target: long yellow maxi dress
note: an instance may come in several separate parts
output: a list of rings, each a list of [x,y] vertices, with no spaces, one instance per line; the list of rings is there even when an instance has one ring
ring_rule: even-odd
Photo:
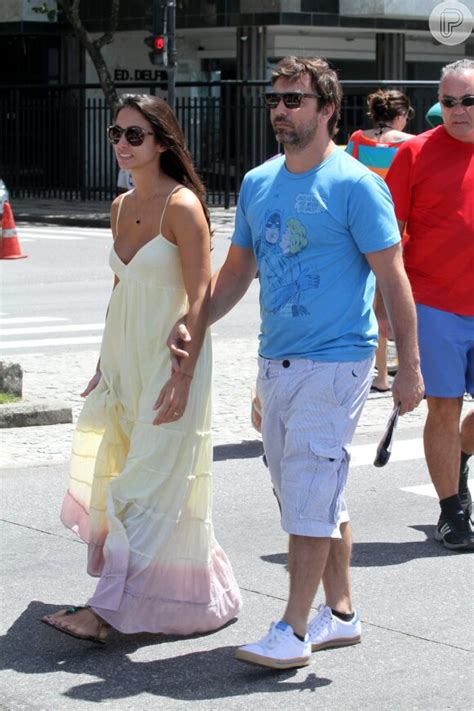
[[[120,280],[112,294],[101,349],[101,379],[84,404],[74,435],[69,487],[62,506],[61,520],[88,543],[88,573],[101,579],[88,605],[115,628],[127,634],[140,631],[186,634],[217,629],[236,616],[241,607],[241,597],[229,560],[215,539],[212,521],[212,493],[211,392],[212,358],[210,334],[206,334],[193,379],[184,416],[176,422],[155,426],[153,404],[170,374],[170,362],[166,339],[175,321],[189,309],[177,247],[161,235],[161,224],[159,234],[143,246],[126,266],[112,247],[109,265]]]

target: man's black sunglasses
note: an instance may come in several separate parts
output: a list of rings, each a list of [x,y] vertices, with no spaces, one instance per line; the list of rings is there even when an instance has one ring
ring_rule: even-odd
[[[124,133],[127,142],[131,145],[136,147],[143,144],[146,135],[154,135],[153,132],[146,131],[142,128],[138,126],[130,126],[126,128],[123,128],[117,125],[112,125],[107,128],[107,136],[110,143],[116,145],[119,141]]]
[[[270,109],[276,109],[280,102],[283,101],[285,107],[289,109],[295,109],[300,108],[303,98],[306,97],[321,98],[319,94],[314,93],[294,92],[285,92],[279,93],[275,92],[272,92],[264,94],[264,99],[266,107]]]
[[[474,94],[469,96],[465,96],[460,99],[456,99],[449,97],[444,97],[440,99],[440,103],[447,108],[452,108],[458,105],[461,105],[465,107],[469,107],[474,106]]]

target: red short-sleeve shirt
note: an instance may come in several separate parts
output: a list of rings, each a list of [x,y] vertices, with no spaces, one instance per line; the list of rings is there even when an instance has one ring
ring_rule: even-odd
[[[406,240],[404,244],[404,260],[416,303],[463,315],[474,315],[474,145],[461,142],[451,137],[441,125],[404,143],[397,152],[386,179],[394,201],[397,219],[406,222]]]

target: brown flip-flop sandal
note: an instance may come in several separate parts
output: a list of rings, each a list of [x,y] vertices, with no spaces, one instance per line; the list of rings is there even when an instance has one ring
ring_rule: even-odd
[[[76,633],[65,627],[52,621],[45,616],[40,620],[45,624],[60,632],[61,632],[75,638],[96,643],[101,645],[105,644],[107,635],[106,630],[111,626],[102,620],[94,613],[91,613],[96,617],[98,627],[96,635],[83,635]],[[64,617],[72,615],[83,609],[91,609],[87,606],[78,607],[72,606],[65,610]]]

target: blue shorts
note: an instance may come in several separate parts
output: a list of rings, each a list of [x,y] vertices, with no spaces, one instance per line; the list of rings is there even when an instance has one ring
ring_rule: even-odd
[[[432,397],[449,398],[462,397],[466,391],[474,396],[474,316],[466,316],[440,310],[423,305],[417,305],[419,345],[420,349],[421,367],[425,385],[425,394]]]

